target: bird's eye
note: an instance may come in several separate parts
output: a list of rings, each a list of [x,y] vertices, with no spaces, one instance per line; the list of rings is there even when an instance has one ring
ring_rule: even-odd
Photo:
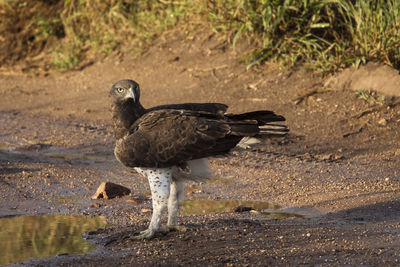
[[[120,93],[124,92],[124,88],[120,87],[116,89],[118,90],[117,91]]]

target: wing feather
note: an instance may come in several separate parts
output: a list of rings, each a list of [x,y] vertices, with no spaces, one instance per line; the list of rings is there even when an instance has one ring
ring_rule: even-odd
[[[189,160],[194,159],[201,158],[226,152],[236,145],[239,140],[226,138],[232,131],[231,126],[223,120],[218,120],[215,114],[204,112],[181,110],[155,110],[144,115],[135,122],[131,127],[129,133],[118,142],[115,149],[115,153],[118,159],[127,166],[134,167],[165,167],[181,164]]]
[[[220,103],[184,103],[180,104],[171,104],[156,106],[151,108],[147,110],[148,112],[156,110],[167,109],[183,110],[198,111],[202,111],[222,116],[226,111],[228,107],[227,105]]]

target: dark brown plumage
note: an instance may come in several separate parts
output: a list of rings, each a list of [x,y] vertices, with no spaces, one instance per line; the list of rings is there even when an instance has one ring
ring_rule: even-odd
[[[115,155],[125,165],[131,167],[152,167],[161,168],[181,165],[190,160],[227,153],[245,136],[252,136],[263,134],[263,126],[276,121],[285,121],[284,117],[277,115],[271,111],[258,111],[241,114],[224,114],[227,108],[225,104],[213,103],[193,103],[158,106],[147,110],[139,103],[139,88],[137,83],[129,80],[123,80],[113,85],[110,94],[114,97],[113,108],[113,117],[116,142]],[[279,126],[279,132],[287,131],[286,126]],[[132,96],[126,97],[129,91],[129,86],[132,86]],[[118,89],[124,88],[125,93],[118,93]]]
[[[286,126],[271,124],[271,122],[284,121],[284,117],[277,115],[271,111],[257,111],[240,114],[226,114],[227,106],[219,103],[192,103],[157,106],[146,110],[139,102],[140,92],[138,84],[131,80],[121,80],[113,85],[109,93],[112,98],[113,126],[116,140],[116,144],[114,152],[118,160],[128,167],[132,167],[148,178],[152,196],[153,214],[149,227],[133,239],[147,239],[152,238],[156,232],[165,232],[171,229],[183,229],[177,223],[178,203],[184,199],[184,181],[189,179],[194,180],[203,180],[211,177],[211,172],[205,158],[226,153],[239,144],[244,137],[274,134],[286,134],[288,130]],[[162,212],[168,207],[168,221],[166,227],[161,227]]]

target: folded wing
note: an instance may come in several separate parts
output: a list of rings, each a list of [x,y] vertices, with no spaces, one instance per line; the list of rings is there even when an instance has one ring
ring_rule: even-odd
[[[151,167],[160,168],[183,164],[189,160],[227,153],[231,149],[245,136],[254,136],[262,133],[262,129],[268,121],[284,120],[283,116],[278,116],[271,112],[265,112],[266,116],[260,116],[263,114],[257,113],[249,114],[229,115],[222,117],[213,113],[200,111],[165,109],[150,111],[140,118],[132,125],[128,134],[119,140],[116,145],[115,153],[119,160],[128,166],[137,167]]]

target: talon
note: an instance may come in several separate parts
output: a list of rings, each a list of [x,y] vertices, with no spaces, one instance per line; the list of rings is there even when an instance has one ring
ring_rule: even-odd
[[[138,240],[142,240],[146,239],[148,240],[153,238],[155,234],[155,231],[150,229],[146,229],[146,230],[140,232],[139,235],[135,236],[132,236],[131,239]]]

